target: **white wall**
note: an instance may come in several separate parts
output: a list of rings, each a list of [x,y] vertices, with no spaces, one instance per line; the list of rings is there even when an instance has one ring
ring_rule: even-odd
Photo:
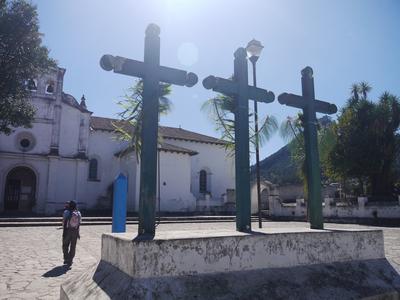
[[[269,202],[270,198],[275,198],[279,195],[279,191],[276,185],[274,185],[270,182],[266,181],[261,181],[260,184],[261,202],[263,199],[262,191],[266,190],[268,195],[268,200]],[[253,182],[251,186],[251,213],[255,214],[254,213],[258,212],[258,203],[257,186],[256,182]]]
[[[89,166],[89,161],[86,162],[86,169],[83,169],[84,176],[82,176],[83,180],[81,184],[82,188],[86,190],[86,194],[84,196],[87,200],[88,204],[88,208],[92,208],[96,206],[100,197],[106,197],[108,189],[118,175],[121,169],[120,161],[121,160],[113,155],[123,148],[127,144],[116,140],[111,132],[105,131],[95,131],[91,130],[89,134],[89,140],[87,153],[88,159],[95,158],[98,162],[98,180],[96,181],[89,180],[88,176]]]
[[[160,195],[161,211],[194,211],[196,208],[196,200],[190,190],[191,164],[191,157],[187,154],[181,154],[161,151],[160,156]]]
[[[194,211],[196,208],[196,199],[190,191],[191,159],[189,155],[162,151],[160,153],[160,195],[161,211],[168,212]],[[125,156],[120,160],[120,169],[128,178],[128,211],[139,211],[140,171],[140,162],[137,161],[135,151]],[[158,179],[157,181],[157,202],[158,200]],[[158,210],[158,201],[157,208]]]
[[[56,176],[55,181],[55,186],[56,192],[54,198],[50,198],[46,208],[49,213],[53,211],[55,208],[60,206],[67,201],[74,200],[79,201],[79,199],[75,199],[75,192],[76,188],[75,183],[76,166],[74,160],[59,159],[56,164],[55,169],[55,174],[52,172],[51,177]]]
[[[30,150],[25,152],[32,154],[47,154],[50,148],[51,132],[51,124],[36,123],[32,123],[33,127],[29,129],[25,128],[16,128],[15,131],[8,136],[4,134],[0,134],[0,151],[18,153],[22,152],[18,143],[18,138],[21,133],[29,133],[33,135],[35,142],[35,146]]]
[[[132,152],[119,159],[120,170],[126,177],[127,175],[128,185],[127,206],[127,210],[130,212],[138,211],[139,207],[139,176],[140,178],[139,171],[140,165],[137,160],[135,152]]]
[[[73,156],[77,154],[78,150],[79,131],[81,115],[80,111],[68,105],[64,104],[63,103],[61,111],[61,125],[60,129],[59,152],[60,156]]]
[[[209,173],[207,177],[208,184],[207,185],[210,190],[212,201],[215,201],[222,205],[223,203],[223,196],[226,192],[227,189],[234,189],[235,187],[234,157],[230,157],[222,145],[211,144],[171,139],[165,139],[165,142],[182,147],[193,150],[198,152],[198,154],[191,157],[191,191],[196,198],[201,198],[201,194],[199,192],[199,172],[203,169],[207,170]]]
[[[358,205],[348,206],[334,205],[334,198],[325,198],[323,205],[323,216],[333,218],[375,218],[375,213],[378,218],[400,218],[400,202],[390,206],[386,206],[366,205],[368,199],[360,196],[358,199]],[[307,212],[307,207],[303,204],[304,200],[302,199],[297,199],[296,203],[283,204],[276,198],[274,198],[274,202],[272,206],[270,206],[270,215],[278,217],[305,217]]]
[[[193,211],[196,207],[196,201],[190,189],[191,160],[189,155],[160,151],[160,195],[161,211],[169,212],[188,211]],[[121,158],[121,170],[125,175],[128,174],[128,211],[139,211],[140,183],[140,162],[137,161],[135,151]],[[157,181],[157,202],[158,200],[158,179]]]

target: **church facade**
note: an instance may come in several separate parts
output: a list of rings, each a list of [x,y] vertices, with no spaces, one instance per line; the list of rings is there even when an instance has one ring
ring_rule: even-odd
[[[128,177],[128,211],[138,211],[139,201],[140,163],[135,152],[127,142],[118,140],[113,125],[117,120],[93,116],[83,96],[79,103],[73,96],[63,92],[63,82],[65,69],[58,68],[51,72],[29,82],[28,86],[32,93],[30,100],[37,110],[32,128],[16,128],[11,135],[0,134],[0,212],[30,212],[49,215],[58,213],[62,209],[66,201],[75,200],[82,210],[99,210],[110,209],[112,205],[113,181],[121,173]],[[234,202],[234,158],[227,153],[224,141],[208,136],[178,128],[160,126],[159,162],[157,194],[159,209],[164,212],[189,212],[216,209],[222,210]]]

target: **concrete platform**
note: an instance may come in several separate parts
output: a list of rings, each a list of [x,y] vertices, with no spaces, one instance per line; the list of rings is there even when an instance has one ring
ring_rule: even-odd
[[[187,232],[189,231],[158,232],[154,239],[149,241],[138,241],[132,233],[118,234],[102,234],[102,244],[101,261],[94,269],[90,270],[81,277],[65,283],[61,288],[60,299],[67,299],[230,299],[350,299],[368,297],[397,297],[400,290],[400,277],[385,259],[382,230],[308,230],[302,229],[297,230],[262,230],[247,234],[229,230]]]

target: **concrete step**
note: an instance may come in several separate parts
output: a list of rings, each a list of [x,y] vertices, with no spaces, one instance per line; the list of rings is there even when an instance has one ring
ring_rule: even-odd
[[[62,222],[62,218],[58,217],[54,217],[46,218],[48,217],[41,218],[35,217],[37,218],[0,218],[0,227],[25,227],[44,226],[48,226],[61,227]],[[187,217],[181,216],[183,217],[162,217],[159,219],[157,218],[155,222],[165,224],[172,223],[205,223],[228,222],[234,222],[236,218],[233,216],[203,216]],[[84,217],[81,224],[82,226],[95,225],[112,225],[112,217]],[[126,224],[138,224],[138,217],[128,217]],[[257,217],[252,217],[252,221],[257,221]]]
[[[235,219],[235,215],[227,216],[223,216],[213,215],[211,216],[206,215],[202,216],[160,216],[161,220],[169,221],[170,220],[174,221],[179,220],[230,220]],[[4,217],[0,216],[0,223],[7,222],[27,222],[31,223],[34,222],[61,222],[63,217]],[[112,217],[89,217],[83,216],[83,219],[88,222],[93,222],[98,221],[102,222],[107,221],[112,221]],[[127,217],[127,221],[137,221],[139,217]]]

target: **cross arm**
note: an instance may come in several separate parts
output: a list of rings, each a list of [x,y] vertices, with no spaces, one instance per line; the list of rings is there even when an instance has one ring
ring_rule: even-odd
[[[283,93],[278,96],[278,102],[281,104],[285,105],[302,109],[305,109],[308,104],[304,98],[304,97],[292,94],[287,93]],[[318,100],[313,100],[314,104],[315,111],[321,113],[329,114],[333,114],[337,112],[337,108],[335,104],[332,104],[324,101]]]
[[[203,84],[204,88],[208,89],[212,89],[213,91],[228,95],[235,96],[238,92],[238,88],[236,83],[231,80],[229,80],[217,77],[212,76],[208,76],[203,80]]]
[[[238,92],[238,85],[234,81],[222,78],[211,76],[207,76],[203,81],[203,86],[207,89],[211,89],[216,92],[220,93],[235,96]],[[248,98],[255,101],[267,103],[273,102],[275,97],[273,93],[264,89],[259,88],[250,86],[248,88]]]
[[[104,70],[109,71],[113,70],[116,73],[130,76],[139,77],[143,78],[145,73],[145,68],[144,63],[139,61],[118,56],[107,55],[103,55],[100,61],[100,65]]]
[[[113,70],[116,73],[131,76],[143,78],[146,74],[146,67],[144,63],[139,61],[118,56],[107,55],[103,55],[100,61],[100,65],[104,70],[109,71]],[[184,85],[190,87],[196,84],[198,80],[197,74],[192,73],[188,73],[185,71],[167,67],[160,66],[158,71],[159,81],[172,84],[180,85]]]
[[[189,72],[189,73],[185,71],[168,67],[161,66],[159,70],[159,80],[163,82],[178,85],[184,85],[188,87],[192,87],[193,86],[198,82],[198,78],[196,74]]]

